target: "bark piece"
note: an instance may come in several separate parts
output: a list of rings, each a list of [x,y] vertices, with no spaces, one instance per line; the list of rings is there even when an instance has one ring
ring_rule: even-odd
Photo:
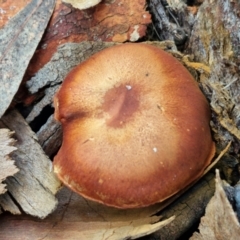
[[[12,138],[10,137],[14,134],[8,129],[3,128],[1,129],[0,130],[0,194],[4,194],[2,193],[6,192],[6,184],[2,183],[8,176],[11,176],[18,172],[18,168],[14,165],[14,161],[11,159],[9,155],[15,150],[17,149],[17,148],[13,146],[15,142],[16,141]]]
[[[34,55],[27,72],[27,76],[30,78],[42,68],[45,64],[49,62],[53,55],[57,50],[58,46],[65,43],[89,41],[103,42],[101,41],[116,42],[135,41],[145,36],[147,28],[147,25],[151,23],[151,16],[148,11],[145,10],[146,6],[146,0],[134,0],[130,1],[126,0],[116,0],[114,1],[104,0],[95,7],[84,11],[74,8],[69,5],[65,4],[60,0],[56,0],[56,6],[50,22],[38,49]]]
[[[51,157],[56,153],[60,146],[62,142],[62,129],[60,123],[55,120],[53,115],[51,115],[47,121],[41,128],[37,133],[39,143],[42,147],[47,156]]]
[[[207,240],[234,239],[238,239],[240,235],[240,227],[239,223],[230,203],[229,202],[223,188],[221,180],[218,171],[216,171],[216,189],[215,193],[213,197],[207,206],[205,216],[201,218],[201,222],[199,228],[200,233],[196,232],[194,234],[190,239],[193,240]]]
[[[206,0],[199,8],[193,28],[192,34],[186,51],[194,56],[194,60],[204,63],[210,67],[210,72],[201,78],[201,82],[202,88],[205,94],[209,99],[212,108],[214,112],[212,124],[215,139],[220,147],[224,146],[228,140],[233,142],[231,152],[238,153],[240,149],[240,132],[239,128],[240,122],[240,107],[239,88],[240,82],[239,77],[240,71],[238,67],[240,62],[239,56],[240,54],[240,48],[238,47],[240,43],[239,30],[240,32],[240,24],[239,9],[240,11],[239,1],[233,0]]]
[[[12,156],[15,160],[16,164],[20,171],[12,177],[8,178],[6,181],[9,191],[14,199],[21,207],[23,211],[31,215],[43,218],[45,217],[55,209],[57,205],[57,200],[54,195],[55,195],[61,184],[52,171],[52,163],[44,153],[37,141],[36,135],[32,131],[20,114],[15,110],[11,111],[2,118],[0,122],[3,126],[7,127],[13,131],[15,131],[15,136],[17,140],[16,146],[18,150],[14,152]]]
[[[46,1],[40,0],[35,0],[30,3],[17,15],[8,22],[0,31],[0,79],[1,88],[0,89],[0,118],[8,107],[17,91],[21,82],[30,60],[33,55],[42,36],[52,12],[55,1],[53,0]]]
[[[58,194],[60,203],[56,211],[43,221],[29,218],[29,216],[4,216],[0,224],[0,239],[27,239],[49,239],[53,240],[61,238],[62,239],[83,239],[90,240],[107,239],[111,240],[130,239],[134,239],[148,234],[170,223],[173,219],[173,217],[159,222],[159,217],[153,216],[158,210],[158,204],[147,208],[126,210],[121,210],[109,207],[93,202],[87,200],[65,188],[63,188]]]
[[[0,196],[0,204],[1,208],[5,211],[7,211],[15,215],[17,215],[21,214],[21,212],[19,208],[14,202],[10,196],[8,192],[5,193],[1,195]]]

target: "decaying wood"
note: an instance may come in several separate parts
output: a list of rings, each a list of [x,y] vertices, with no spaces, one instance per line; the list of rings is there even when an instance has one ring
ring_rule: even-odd
[[[44,1],[42,0],[33,0],[16,16],[7,23],[0,31],[0,86],[1,84],[0,93],[0,117],[2,116],[10,104],[19,87],[30,60],[32,57],[40,41],[52,12],[54,6],[55,0]]]
[[[47,156],[51,157],[54,156],[61,145],[62,141],[62,129],[60,123],[59,123],[55,120],[53,115],[51,115],[48,119],[47,121],[40,129],[37,133],[38,141],[39,143],[42,147]]]
[[[59,203],[56,211],[43,221],[30,218],[31,217],[25,215],[17,217],[4,215],[0,224],[0,239],[44,239],[54,240],[57,239],[77,239],[92,240],[107,239],[111,240],[130,239],[134,239],[151,233],[170,223],[175,218],[173,217],[159,222],[159,217],[153,216],[158,210],[158,205],[154,205],[146,208],[125,210],[117,209],[109,207],[87,200],[72,192],[68,188],[64,188],[58,193]],[[12,227],[14,227],[14,231],[12,231]]]
[[[239,46],[240,42],[239,32],[240,30],[240,24],[239,9],[240,11],[239,1],[233,0],[206,0],[200,7],[196,19],[188,46],[187,52],[194,56],[194,60],[204,63],[210,67],[210,74],[201,78],[201,83],[203,90],[208,98],[214,113],[212,124],[214,132],[214,137],[220,147],[224,146],[226,142],[231,140],[233,142],[232,153],[237,154],[240,149],[240,132],[239,128],[240,120],[240,109],[239,88],[240,81],[239,76],[240,72],[239,68],[240,58],[239,60],[240,52]]]
[[[240,235],[240,225],[230,203],[229,202],[227,197],[224,191],[221,180],[219,174],[219,170],[216,173],[216,189],[215,193],[213,197],[209,203],[206,209],[206,213],[204,217],[202,217],[201,222],[199,227],[200,233],[196,232],[194,234],[190,239],[193,240],[210,240],[233,239],[238,239]]]
[[[44,153],[40,145],[38,144],[36,135],[31,130],[21,115],[15,110],[13,110],[3,116],[0,122],[0,126],[6,127],[15,132],[16,144],[17,150],[12,154],[12,158],[15,160],[16,164],[20,171],[13,176],[6,179],[7,189],[16,202],[20,205],[24,212],[37,217],[42,218],[46,217],[49,214],[56,208],[58,202],[55,195],[61,184],[52,171],[52,163]]]
[[[160,41],[169,40],[174,41],[177,46],[182,46],[187,40],[190,35],[192,26],[194,22],[194,18],[193,14],[189,11],[185,1],[167,0],[150,0],[149,3],[150,12],[152,13],[154,21],[153,27],[155,32],[157,36]]]
[[[12,138],[11,137],[13,134],[13,132],[10,132],[9,129],[3,129],[5,128],[1,129],[0,130],[0,194],[4,194],[2,193],[6,192],[6,184],[2,183],[8,176],[11,176],[15,174],[18,170],[16,166],[15,167],[14,162],[9,155],[15,150],[17,149],[17,148],[13,146],[15,142],[16,141]],[[0,205],[1,207],[1,202]]]

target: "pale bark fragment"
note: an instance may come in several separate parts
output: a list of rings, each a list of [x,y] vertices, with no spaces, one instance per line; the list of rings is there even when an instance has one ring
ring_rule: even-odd
[[[5,193],[1,195],[0,196],[0,205],[4,211],[7,211],[15,215],[17,215],[21,214],[21,212],[18,206],[17,206],[9,195],[7,191],[6,193]]]
[[[12,156],[15,160],[16,164],[20,171],[12,177],[8,178],[6,181],[10,194],[26,213],[43,218],[52,212],[56,207],[58,202],[54,195],[55,195],[61,184],[52,171],[52,163],[44,153],[37,141],[36,135],[31,130],[21,115],[14,109],[7,114],[0,120],[0,124],[5,126],[15,132],[15,136],[17,141],[16,146],[18,150],[14,152]]]
[[[196,232],[193,235],[190,239],[193,240],[210,240],[233,239],[238,239],[240,235],[240,225],[230,203],[229,202],[223,188],[221,180],[219,174],[219,170],[216,173],[216,190],[214,195],[207,206],[205,216],[201,218],[201,222],[199,226],[200,233]]]
[[[17,148],[13,146],[15,142],[16,141],[12,138],[11,138],[13,134],[9,129],[3,128],[1,129],[0,130],[0,194],[2,194],[6,192],[6,184],[4,183],[2,183],[6,178],[13,175],[17,172],[18,172],[18,168],[14,165],[14,162],[9,155],[14,151],[17,149]],[[1,203],[0,205],[1,207]]]
[[[0,82],[1,86],[0,91],[0,117],[2,116],[9,106],[20,85],[28,65],[40,41],[54,8],[55,0],[41,1],[43,0],[33,0],[17,15],[8,22],[4,27],[0,29],[0,77]]]

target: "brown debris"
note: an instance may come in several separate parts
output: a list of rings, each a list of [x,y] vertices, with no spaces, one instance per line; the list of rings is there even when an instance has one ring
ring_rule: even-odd
[[[215,193],[213,197],[210,201],[206,209],[205,217],[202,217],[201,222],[199,228],[200,233],[196,232],[194,234],[190,239],[193,240],[210,240],[233,239],[238,239],[240,235],[240,227],[239,223],[230,203],[229,202],[223,188],[221,180],[219,174],[219,171],[216,172],[216,189]]]
[[[209,73],[203,74],[200,79],[200,84],[205,94],[208,98],[213,111],[213,117],[211,122],[215,140],[220,148],[224,147],[228,141],[232,141],[231,153],[238,154],[240,150],[240,132],[239,128],[240,120],[240,108],[239,89],[240,83],[239,76],[240,72],[239,67],[240,60],[239,59],[240,51],[239,47],[240,39],[238,34],[240,30],[240,7],[238,1],[234,0],[217,0],[215,1],[205,0],[199,8],[197,16],[187,48],[187,53],[194,55],[194,60],[208,65],[210,70]]]
[[[37,141],[36,135],[31,130],[21,115],[14,109],[4,116],[0,121],[0,126],[6,127],[15,132],[16,144],[17,150],[12,154],[12,158],[15,160],[16,164],[20,171],[13,176],[15,177],[6,179],[7,188],[14,200],[16,202],[20,205],[24,212],[40,218],[44,218],[54,210],[58,203],[55,195],[61,185],[60,183],[51,170],[52,164],[41,148]]]

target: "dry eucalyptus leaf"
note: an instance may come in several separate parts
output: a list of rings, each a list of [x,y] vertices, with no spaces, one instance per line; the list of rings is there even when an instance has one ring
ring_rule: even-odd
[[[47,218],[42,221],[30,218],[29,216],[3,216],[2,220],[0,223],[0,239],[47,239],[51,240],[66,239],[103,240],[107,239],[110,240],[133,239],[150,234],[168,224],[175,218],[173,217],[159,222],[159,217],[153,215],[158,211],[159,207],[157,204],[146,208],[136,209],[122,210],[105,206],[85,199],[66,188],[63,188],[58,194],[59,202],[58,209]]]
[[[6,192],[6,185],[5,183],[1,183],[9,176],[11,176],[18,172],[18,168],[14,165],[14,161],[10,158],[9,154],[16,150],[17,148],[13,146],[15,142],[16,141],[12,138],[10,137],[14,134],[9,129],[3,128],[4,129],[0,129],[0,194],[4,194],[2,193]]]
[[[229,202],[227,197],[224,191],[218,170],[216,170],[216,188],[215,193],[213,197],[208,204],[206,209],[205,216],[201,218],[201,222],[199,228],[200,233],[196,232],[194,234],[191,238],[191,240],[209,240],[232,239],[239,239],[240,233],[240,227],[239,223],[230,203]]]
[[[0,29],[0,86],[1,84],[0,93],[0,118],[9,106],[20,85],[30,60],[32,57],[39,43],[52,13],[54,6],[55,0],[50,0],[46,1],[40,0],[33,0],[18,14],[7,23],[4,27]]]
[[[61,0],[66,3],[70,3],[74,8],[77,8],[81,10],[89,8],[94,6],[101,2],[101,0]]]
[[[8,189],[15,202],[19,204],[23,211],[31,215],[43,218],[52,212],[56,207],[58,202],[55,195],[61,184],[52,171],[52,163],[48,157],[44,153],[41,147],[37,141],[36,135],[32,131],[24,119],[15,109],[5,114],[0,121],[0,126],[8,128],[15,132],[16,144],[17,150],[12,155],[13,160],[14,158],[16,164],[20,171],[12,177],[7,178],[6,181]]]

